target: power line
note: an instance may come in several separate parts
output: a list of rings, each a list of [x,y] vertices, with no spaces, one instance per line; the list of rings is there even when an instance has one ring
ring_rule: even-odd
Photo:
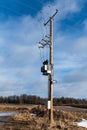
[[[37,10],[35,8],[30,6],[26,3],[21,2],[19,1],[13,0],[14,2],[19,4],[20,5],[27,7],[29,9],[33,10],[35,13]],[[0,6],[0,7],[13,12],[19,15],[23,15],[23,13],[17,11],[5,6],[1,5]]]
[[[45,5],[47,3],[45,2],[50,3],[50,0],[46,1],[42,0],[37,0],[41,5]]]
[[[43,11],[40,11],[42,20],[43,20],[44,23],[45,21],[45,17]]]
[[[45,2],[41,0],[37,0],[42,6]]]
[[[41,31],[42,33],[42,37],[44,37],[44,33],[41,21],[39,19],[38,21],[40,24]]]
[[[6,6],[0,5],[1,8],[11,11],[11,12],[18,14],[18,15],[23,15],[24,14],[15,10],[13,10],[12,8],[6,7]],[[19,2],[19,1],[15,1],[16,3],[19,3],[21,5],[31,9],[33,10],[36,11],[36,9],[22,2]],[[42,34],[44,38],[44,31],[42,27],[42,24],[40,20],[37,20],[40,23],[40,28],[41,28]],[[43,18],[43,19],[45,19]],[[14,0],[13,0],[14,1]],[[41,12],[40,12],[41,13]],[[42,16],[42,15],[41,15]],[[43,16],[44,17],[44,16]]]
[[[0,7],[13,12],[19,15],[24,15],[22,13],[12,9],[8,7],[6,7],[2,5],[0,5]]]
[[[42,28],[41,26],[42,30],[44,30],[43,33],[44,31],[44,36],[47,35],[48,35],[48,28],[47,30],[48,27],[47,26],[43,26],[43,25],[45,22],[46,21],[43,11],[40,11],[41,15],[41,20],[40,21]],[[42,23],[41,24],[41,22],[42,22]],[[45,29],[43,29],[43,28],[44,28]]]
[[[29,6],[29,4],[25,3],[19,1],[13,0],[14,2],[26,7],[35,11],[38,11],[33,7]]]
[[[43,62],[42,51],[41,53],[41,48],[39,48],[40,52],[40,58],[41,62]]]
[[[49,10],[49,14],[51,17],[52,13],[52,8],[51,4],[48,5]]]
[[[35,12],[38,11],[34,8],[30,6],[26,3],[21,2],[19,1],[15,1],[17,3],[21,5],[31,9],[35,11]],[[42,33],[43,38],[45,34],[44,33],[44,29],[43,29],[41,20],[36,20],[40,23],[40,26]],[[40,11],[41,15],[41,19],[42,19],[44,24],[45,20],[44,15],[42,11]],[[38,2],[43,3],[41,1]],[[47,26],[46,29],[47,30]],[[46,32],[47,32],[48,31],[46,31]],[[13,0],[13,1],[14,1],[14,0]]]

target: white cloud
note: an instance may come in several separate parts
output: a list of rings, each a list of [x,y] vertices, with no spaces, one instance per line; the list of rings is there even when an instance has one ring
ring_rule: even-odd
[[[75,43],[74,45],[74,49],[79,52],[84,53],[86,53],[87,51],[87,37],[81,36],[83,37],[78,38]]]
[[[40,27],[40,23],[36,20],[44,16],[42,14],[38,13],[38,15],[34,18],[30,16],[24,16],[16,19],[12,18],[8,19],[8,21],[1,23],[0,24],[0,50],[4,50],[0,54],[0,64],[2,65],[0,69],[0,89],[2,93],[0,93],[0,95],[20,94],[23,93],[33,94],[37,94],[41,96],[47,96],[47,80],[43,78],[41,78],[40,69],[40,59],[39,52],[37,44],[41,39],[43,35],[44,32],[45,35],[46,31],[45,29],[42,31]],[[55,55],[56,55],[55,59],[56,63],[55,67],[56,71],[56,78],[58,75],[57,73],[60,68],[60,72],[61,71],[65,69],[79,69],[77,73],[72,74],[74,73],[69,74],[68,71],[63,77],[63,73],[61,72],[62,73],[62,77],[58,78],[62,81],[63,80],[67,80],[69,76],[70,77],[74,79],[72,80],[75,81],[74,77],[73,76],[78,78],[80,73],[79,72],[81,67],[85,65],[83,63],[87,58],[86,58],[82,61],[83,57],[81,54],[80,61],[79,59],[80,53],[78,53],[83,51],[83,52],[87,50],[87,44],[86,46],[87,41],[86,37],[82,36],[78,37],[73,40],[70,38],[73,36],[66,36],[66,34],[62,33],[64,34],[57,35],[62,31],[58,30],[60,31],[56,34],[55,47]],[[62,19],[67,18],[67,16],[71,14],[71,15],[75,13],[80,12],[83,6],[83,0],[68,0],[64,1],[64,0],[59,1],[59,0],[54,3],[52,3],[50,8],[52,9],[51,12],[52,13],[54,12],[56,8],[59,10],[59,14],[56,17],[59,23],[57,24],[56,22],[56,27],[60,25]],[[72,89],[70,87],[67,82],[68,87],[63,84],[59,87],[61,88],[53,87],[55,88],[54,92],[55,94],[53,95],[57,95],[57,90],[60,95],[66,96]],[[45,20],[49,19],[48,18],[48,9],[49,11],[48,4],[42,8],[42,12],[47,15]],[[74,83],[75,87],[72,86],[73,90],[73,94],[71,93],[68,95],[74,96],[74,92],[76,89],[76,83],[75,85]],[[83,84],[86,86],[86,81],[85,83],[81,84],[81,89]],[[85,30],[86,28],[86,21],[85,23]],[[83,72],[82,76],[85,78]],[[65,75],[66,79],[63,79]],[[80,96],[80,92],[78,96]]]
[[[67,69],[77,69],[81,67],[82,67],[80,63],[79,65],[81,59],[78,58],[78,56],[73,54],[74,55],[69,55],[68,53],[60,52],[60,54],[59,52],[55,58],[54,57],[55,61],[54,60],[55,64],[55,70],[58,69],[62,69],[60,70]]]
[[[87,98],[85,90],[86,92],[87,88],[87,81],[86,83],[87,76],[86,72],[87,60],[87,41],[86,34],[87,36],[86,25],[86,19],[84,23],[84,25],[82,22],[83,27],[78,31],[79,35],[77,37],[76,35],[76,31],[75,34],[72,34],[72,32],[68,33],[69,34],[68,36],[65,32],[61,33],[60,29],[59,31],[60,35],[58,34],[56,34],[55,47],[54,59],[55,65],[55,76],[57,80],[58,78],[58,85],[55,85],[54,90],[54,96],[65,96],[74,97],[78,98],[83,97]],[[60,21],[63,17],[67,18],[68,17],[66,16],[72,12],[72,14],[81,10],[83,6],[83,3],[81,6],[78,2],[80,1],[75,1],[74,0],[72,5],[72,2],[71,0],[71,6],[69,2],[69,8],[70,6],[71,10],[68,8],[69,9],[65,9],[65,13],[63,13],[62,17],[61,15],[61,19],[59,18]],[[75,8],[76,8],[75,12],[74,12],[73,8],[73,4],[74,4],[75,4]],[[68,3],[65,0],[66,4]],[[60,22],[59,24],[61,24],[61,20]],[[80,34],[79,32],[81,32],[81,36]],[[62,3],[61,7],[63,5]],[[58,74],[56,73],[57,71],[58,73]],[[80,2],[82,2],[81,0]],[[79,8],[80,6],[81,8]],[[78,90],[78,94],[77,92]],[[71,7],[72,6],[72,9]]]
[[[87,94],[86,93],[87,89],[86,85],[87,87],[87,82],[81,82],[83,83],[79,83],[67,84],[62,84],[57,86],[57,84],[54,88],[54,97],[59,97],[63,96],[68,97],[81,98],[87,98]]]
[[[24,65],[29,65],[27,66],[31,65],[30,66],[35,63],[37,63],[37,62],[39,58],[39,51],[37,46],[35,45],[13,45],[10,51],[11,52],[10,59],[14,65],[17,64],[15,65],[20,64],[21,66]]]
[[[59,1],[61,0],[57,0],[53,3],[49,4],[49,3],[45,6],[43,7],[42,12],[44,12],[44,16],[45,18],[49,16],[51,15],[49,14],[53,14],[56,8],[57,9],[59,10],[58,16],[57,14],[56,19],[59,20],[66,18],[66,16],[70,15],[68,14],[73,15],[73,14],[78,12],[81,11],[82,7],[83,9],[84,3],[87,1],[79,0],[64,0],[66,1],[63,0]],[[50,5],[50,10],[49,8]]]
[[[73,83],[80,82],[78,83],[85,82],[87,81],[87,72],[86,74],[87,71],[85,67],[85,69],[81,68],[83,69],[78,69],[80,70],[76,71],[71,72],[64,76],[62,82],[65,83],[63,82],[68,83]]]

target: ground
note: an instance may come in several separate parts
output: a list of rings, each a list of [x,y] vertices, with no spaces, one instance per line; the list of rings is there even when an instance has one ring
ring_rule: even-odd
[[[68,107],[64,107],[65,110],[59,110],[58,111],[59,107],[54,107],[57,109],[54,109],[54,122],[51,126],[48,119],[48,115],[49,113],[47,109],[43,106],[39,105],[40,106],[30,105],[8,105],[4,104],[6,105],[0,105],[0,111],[3,112],[11,112],[13,111],[19,113],[15,115],[10,117],[0,117],[0,130],[87,130],[87,128],[83,128],[81,127],[75,126],[73,122],[81,121],[82,118],[87,119],[87,110],[85,109],[81,109]],[[68,108],[68,112],[67,110]]]

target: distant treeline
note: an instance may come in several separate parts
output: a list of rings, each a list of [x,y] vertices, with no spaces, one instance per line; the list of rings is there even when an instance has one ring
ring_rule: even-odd
[[[0,99],[0,103],[13,104],[45,104],[46,100],[46,99],[38,97],[40,96],[35,96],[23,94],[23,95],[18,96],[14,95],[15,96],[2,97],[1,95]]]
[[[36,105],[41,104],[43,105],[46,104],[47,100],[46,98],[42,98],[38,96],[28,95],[24,94],[19,96],[13,95],[15,96],[2,97],[1,95],[0,99],[0,103],[4,103],[9,104],[7,103],[12,104],[38,104]],[[62,97],[60,98],[55,98],[54,97],[53,102],[55,106],[58,105],[68,105],[76,107],[79,106],[83,107],[81,106],[87,107],[87,99],[81,99],[67,98]]]
[[[63,105],[75,107],[83,108],[87,108],[87,99],[80,99],[70,98],[66,98],[63,97],[59,98],[54,98],[54,100],[53,101],[55,106],[58,105]]]
[[[80,104],[84,105],[82,104],[86,105],[85,104],[87,105],[87,99],[80,99],[70,98],[66,98],[62,97],[60,98],[54,98],[53,102],[54,100],[54,105],[58,104],[59,105],[82,105]]]

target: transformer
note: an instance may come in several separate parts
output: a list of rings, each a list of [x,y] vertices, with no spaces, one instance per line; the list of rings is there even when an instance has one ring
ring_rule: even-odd
[[[51,74],[51,65],[48,64],[48,60],[47,60],[43,62],[43,66],[41,68],[41,72],[44,74],[42,75],[47,75]]]

